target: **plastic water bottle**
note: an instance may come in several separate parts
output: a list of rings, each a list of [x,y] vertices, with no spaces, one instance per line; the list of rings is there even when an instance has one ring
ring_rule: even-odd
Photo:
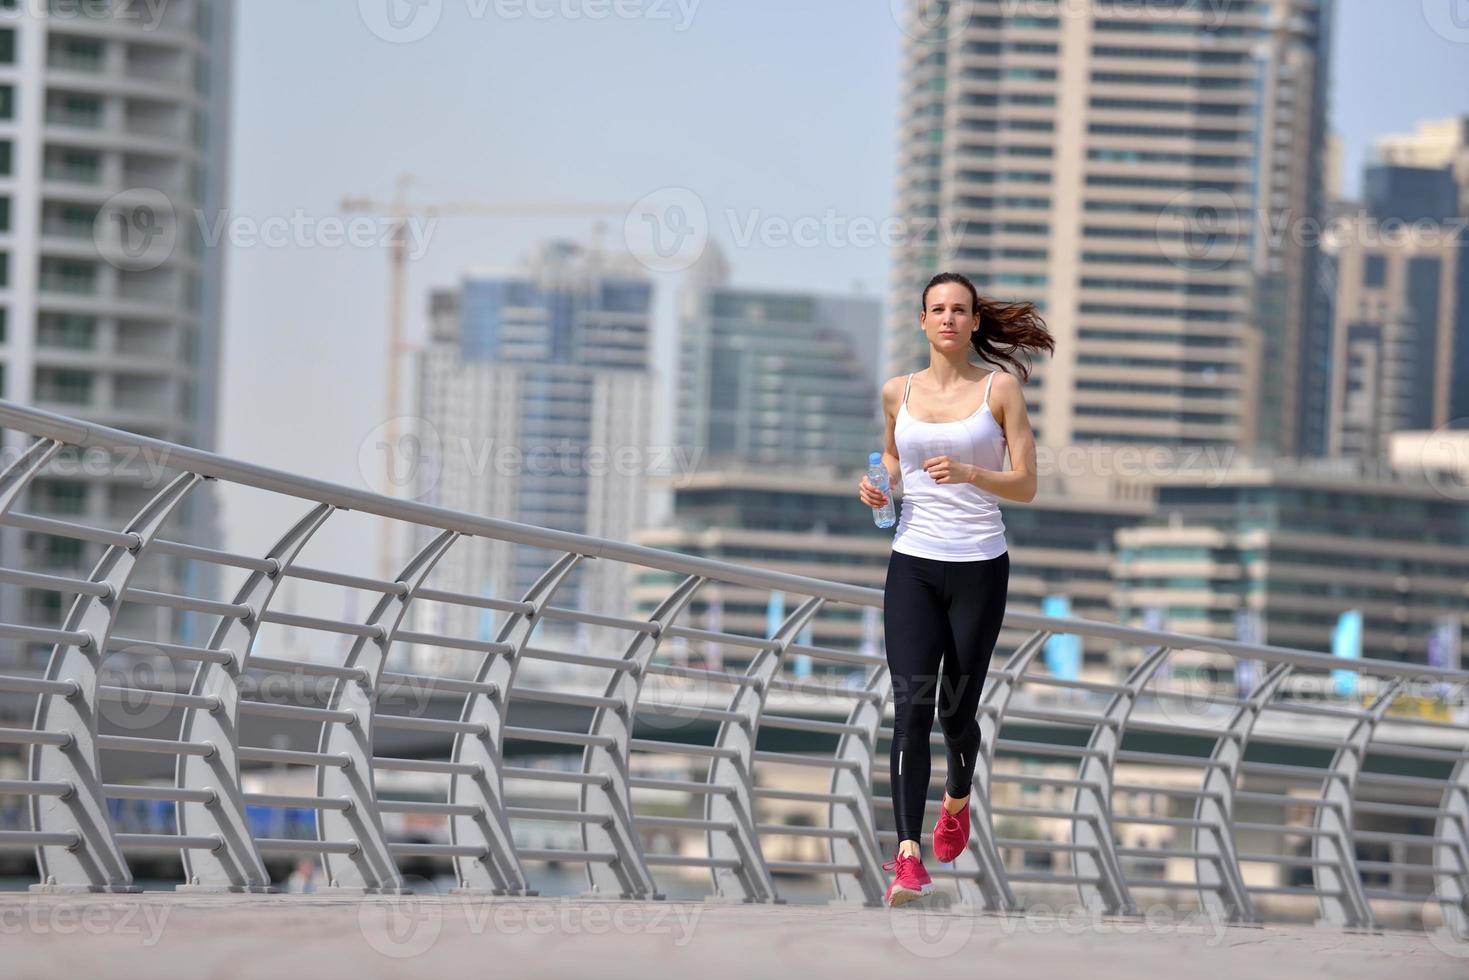
[[[891,528],[896,522],[895,511],[889,484],[889,474],[883,462],[881,453],[873,452],[869,457],[868,482],[878,488],[886,497],[885,503],[879,507],[873,507],[873,518],[877,528]]]

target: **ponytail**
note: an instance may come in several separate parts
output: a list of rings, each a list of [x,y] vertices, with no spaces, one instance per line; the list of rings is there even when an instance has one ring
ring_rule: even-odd
[[[1030,353],[1041,351],[1054,353],[1055,342],[1035,304],[1031,302],[1006,303],[982,297],[970,279],[957,272],[943,272],[934,276],[924,289],[921,301],[921,311],[926,311],[926,299],[929,289],[944,283],[959,283],[971,293],[977,324],[971,338],[971,346],[982,360],[998,366],[1010,365],[1023,383],[1030,377]]]

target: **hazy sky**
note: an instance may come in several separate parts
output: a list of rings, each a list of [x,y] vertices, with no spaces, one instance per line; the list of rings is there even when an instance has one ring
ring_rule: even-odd
[[[887,248],[841,237],[839,245],[736,244],[732,236],[752,220],[777,229],[800,222],[880,222],[892,213],[900,32],[885,0],[426,0],[425,18],[398,29],[384,19],[384,0],[242,0],[237,22],[224,392],[221,452],[360,487],[359,448],[382,418],[387,255],[376,244],[339,245],[321,220],[337,217],[343,196],[390,196],[398,173],[421,176],[420,199],[524,203],[604,202],[624,205],[669,187],[688,188],[702,200],[739,283],[838,292],[858,284],[878,296],[886,294]],[[1411,131],[1416,121],[1469,112],[1469,30],[1450,19],[1452,0],[1342,0],[1335,49],[1333,122],[1346,138],[1349,190],[1371,141],[1380,134]],[[432,228],[410,274],[409,334],[421,336],[426,291],[454,283],[468,267],[506,268],[545,236],[590,237],[590,219],[444,219]],[[237,506],[226,518],[235,545],[258,552],[278,528]],[[675,274],[657,278],[662,297],[657,326],[667,364]],[[285,243],[260,244],[251,233],[270,220],[294,225]],[[609,245],[622,242],[622,221],[612,220],[605,231]],[[407,38],[430,23],[426,37]]]

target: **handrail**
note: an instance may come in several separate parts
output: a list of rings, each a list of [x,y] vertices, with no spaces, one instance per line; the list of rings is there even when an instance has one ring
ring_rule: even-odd
[[[0,623],[0,639],[53,645],[44,677],[0,676],[0,693],[36,705],[33,725],[4,718],[3,751],[29,755],[28,778],[0,780],[0,794],[30,798],[31,825],[0,828],[0,847],[34,850],[47,890],[129,891],[134,862],[175,849],[185,869],[183,889],[234,892],[271,890],[272,861],[316,855],[338,891],[395,892],[406,888],[403,860],[433,860],[451,868],[462,890],[533,895],[543,862],[582,862],[595,893],[653,900],[679,869],[706,874],[718,898],[778,903],[782,873],[827,876],[837,901],[881,902],[880,846],[894,842],[885,783],[891,685],[885,658],[844,638],[822,647],[810,631],[850,638],[850,612],[882,609],[883,591],[480,516],[319,481],[0,400],[0,427],[39,439],[0,469],[0,526],[84,540],[103,555],[92,571],[0,567],[0,585],[73,596],[70,612],[51,623]],[[1070,887],[1086,906],[1133,915],[1146,894],[1197,891],[1201,903],[1237,922],[1271,916],[1274,902],[1315,901],[1325,922],[1370,928],[1392,902],[1436,903],[1454,936],[1469,942],[1469,724],[1405,720],[1389,712],[1408,680],[1464,687],[1468,672],[1008,610],[1004,626],[1025,636],[992,669],[977,713],[983,737],[970,849],[934,876],[954,887],[964,907],[1014,910],[1025,886]],[[94,528],[22,513],[18,501],[66,447],[139,457],[169,476],[123,528]],[[159,537],[170,513],[218,480],[302,501],[307,509],[269,546],[241,555]],[[349,511],[415,525],[421,550],[391,583],[334,567],[293,565],[315,531]],[[526,595],[479,596],[433,579],[439,558],[476,538],[549,549],[550,566]],[[632,615],[575,609],[557,590],[576,572],[615,562],[673,575],[671,590]],[[1259,661],[1270,669],[1249,698],[1205,690],[1206,718],[1172,685],[1168,661],[1182,651]],[[1125,676],[1084,681],[1054,677],[1039,667],[1041,647],[1056,634],[1082,635],[1147,651]],[[794,601],[771,636],[751,636],[689,619],[728,585]],[[128,605],[173,608],[214,622],[208,643],[123,639],[113,630]],[[365,616],[297,615],[272,606],[279,583],[290,576],[369,595]],[[175,583],[155,587],[145,572],[168,558],[248,571],[234,595],[195,595]],[[1370,707],[1301,701],[1286,678],[1342,669],[1374,682]],[[109,657],[193,664],[193,680],[174,692],[101,676]],[[556,650],[530,642],[542,620],[626,634],[604,650]],[[124,784],[111,769],[142,751],[178,757],[172,784]],[[246,805],[309,812],[312,832],[298,840],[254,828]],[[316,786],[243,790],[242,763],[298,767]],[[269,638],[326,631],[345,645],[337,663],[306,659]],[[172,801],[177,827],[133,826],[115,808],[124,800]],[[1432,853],[1431,864],[1354,860],[1356,845],[1404,842]],[[1299,866],[1306,860],[1321,885],[1259,884],[1241,865]],[[434,621],[427,604],[482,616],[487,609],[505,614],[498,632]],[[388,660],[394,646],[438,649],[448,668],[393,669]],[[240,715],[257,731],[310,730],[293,744],[241,744]],[[675,644],[720,650],[724,662],[695,667],[667,663]],[[1146,869],[1167,858],[1194,858],[1197,881],[1159,880]],[[444,822],[439,840],[394,838],[403,815]],[[706,841],[706,855],[648,849],[666,833]],[[547,760],[575,752],[581,764],[560,769],[511,759],[507,742]],[[143,731],[125,711],[175,713],[173,731]],[[436,787],[434,800],[394,798],[402,779]],[[1046,839],[1026,839],[997,829],[1001,821],[1030,820]],[[1287,756],[1249,759],[1246,750],[1265,742]],[[578,676],[577,686],[544,680],[537,670]],[[1039,869],[1022,855],[1048,851],[1053,866]],[[1388,889],[1362,882],[1365,874],[1394,875]],[[1287,841],[1308,841],[1314,857],[1295,855]],[[755,747],[761,731],[790,748]],[[1372,830],[1356,828],[1353,814],[1372,815]],[[1420,881],[1436,882],[1432,896],[1411,890]],[[685,800],[682,815],[667,812],[669,798]],[[1313,823],[1286,822],[1302,809]]]

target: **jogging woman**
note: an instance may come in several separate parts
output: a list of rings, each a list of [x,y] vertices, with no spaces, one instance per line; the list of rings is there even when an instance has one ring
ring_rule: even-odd
[[[885,582],[885,639],[896,710],[889,771],[899,844],[893,861],[883,867],[896,873],[885,900],[894,907],[931,893],[933,884],[922,863],[920,842],[931,773],[930,736],[937,708],[947,754],[947,774],[939,819],[931,840],[938,861],[951,862],[967,845],[970,828],[968,801],[981,740],[976,708],[1007,604],[1009,557],[998,497],[1028,503],[1037,491],[1035,445],[1021,388],[1030,371],[1014,354],[1054,350],[1054,343],[1033,303],[999,303],[982,298],[970,280],[957,273],[936,274],[923,291],[919,324],[930,345],[929,368],[887,381],[881,391],[887,434],[883,459],[893,487],[902,487],[901,506]],[[887,497],[863,476],[859,497],[868,506],[882,506]],[[974,363],[971,352],[984,362],[1014,366],[1020,378]],[[1007,449],[1012,468],[1003,469]]]

